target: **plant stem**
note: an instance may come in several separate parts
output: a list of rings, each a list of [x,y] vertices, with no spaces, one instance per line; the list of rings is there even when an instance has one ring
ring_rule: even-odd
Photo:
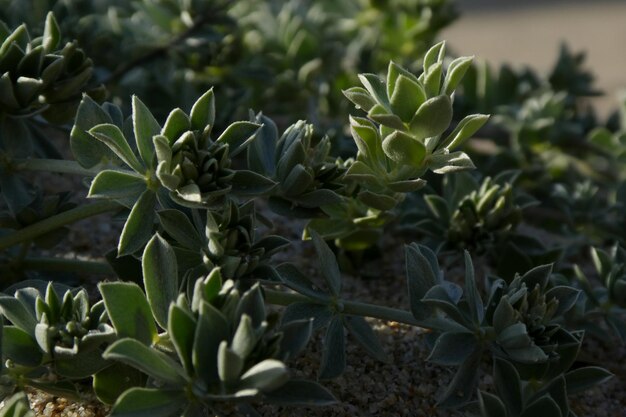
[[[0,237],[0,250],[5,249],[11,246],[27,241],[32,240],[46,233],[71,223],[117,209],[121,206],[113,201],[105,200],[91,204],[77,207],[73,209],[60,213],[7,235]]]
[[[371,317],[388,321],[394,321],[415,326],[419,326],[419,322],[410,312],[393,308],[371,304],[346,300],[338,300],[336,304],[343,304],[343,314]],[[266,301],[272,304],[287,306],[296,302],[304,302],[319,303],[319,300],[313,299],[301,294],[281,291],[264,288],[265,297]]]
[[[92,260],[88,260],[72,259],[56,257],[39,257],[35,258],[27,258],[20,262],[20,267],[26,270],[43,270],[55,272],[72,272],[88,274],[106,275],[114,273],[112,269],[108,263],[102,261]]]
[[[84,168],[75,161],[51,159],[26,159],[24,160],[17,160],[15,163],[15,169],[20,170],[39,171],[71,174],[90,177],[94,177],[99,171]]]

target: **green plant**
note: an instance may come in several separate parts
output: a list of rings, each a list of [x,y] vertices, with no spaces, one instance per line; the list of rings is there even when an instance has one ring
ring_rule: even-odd
[[[532,73],[503,70],[491,80],[487,68],[472,66],[472,57],[446,59],[444,42],[429,48],[437,32],[455,17],[450,1],[412,0],[387,11],[379,2],[72,1],[46,4],[0,0],[0,14],[22,15],[33,4],[31,22],[49,5],[64,18],[59,26],[50,14],[43,29],[43,37],[31,39],[23,29],[8,30],[0,47],[0,69],[7,88],[0,88],[0,269],[4,285],[32,277],[73,279],[77,272],[105,276],[97,287],[88,279],[85,290],[31,280],[8,287],[0,297],[1,338],[0,399],[16,391],[34,388],[79,399],[96,396],[101,403],[112,405],[112,415],[156,414],[175,417],[236,412],[255,416],[258,404],[327,405],[337,401],[320,383],[298,377],[287,367],[317,331],[324,331],[318,377],[321,381],[338,377],[346,370],[350,342],[380,362],[391,361],[368,318],[420,326],[431,351],[429,361],[457,369],[439,404],[485,415],[573,415],[567,395],[599,384],[613,376],[607,370],[578,363],[585,328],[604,338],[606,325],[597,326],[597,317],[623,336],[623,253],[594,251],[592,257],[604,286],[593,287],[582,274],[586,260],[579,257],[577,243],[618,234],[607,229],[613,220],[620,223],[624,194],[609,171],[619,160],[620,142],[612,120],[597,141],[585,139],[597,122],[579,98],[592,92],[591,76],[581,67],[583,57],[563,51],[555,71],[546,81]],[[426,202],[413,214],[413,229],[426,231],[430,238],[404,247],[409,310],[353,300],[341,261],[378,244],[385,263],[404,237],[384,230],[421,198]],[[66,230],[73,223],[105,213],[124,223],[115,248],[104,260],[67,258]],[[532,200],[512,187],[518,173],[497,171],[504,164],[522,169],[516,188],[531,190],[540,204],[548,206],[547,214],[570,215],[571,224],[589,206],[594,215],[583,218],[600,232],[543,226],[545,206],[531,212],[531,222],[520,216]],[[35,173],[81,177],[89,188],[88,205],[66,193],[51,193],[47,183],[35,188]],[[468,248],[489,256],[471,258],[465,253],[465,281],[459,286],[454,251],[436,252],[428,247]],[[85,93],[88,74],[106,83],[114,103],[100,103]],[[485,358],[494,362],[493,378],[497,396],[477,389]],[[73,44],[59,51],[56,44],[62,29],[84,41],[94,64]],[[17,110],[8,105],[12,95],[22,99],[30,75],[41,88]],[[58,54],[66,70],[44,87],[48,61]],[[486,158],[472,140],[462,151],[460,147],[478,132],[496,144]],[[6,413],[28,413],[22,394],[8,400]],[[565,279],[570,262],[583,261],[576,286]],[[69,146],[76,160],[65,160],[50,150]],[[496,111],[500,124],[484,127],[488,116],[475,111]],[[444,174],[441,195],[423,191],[428,180],[433,190],[440,189],[437,174]],[[277,256],[300,232],[304,241]],[[264,112],[249,111],[247,121],[242,103],[251,103]],[[345,118],[347,103],[356,105],[358,114]],[[136,95],[127,102],[128,89],[150,100],[146,106]],[[341,143],[349,130],[355,147]],[[487,278],[476,278],[473,261]],[[26,135],[40,134],[32,147]],[[59,123],[75,120],[71,131]],[[318,258],[301,259],[314,249]],[[561,249],[557,242],[576,237]],[[477,160],[482,172],[471,176]],[[357,67],[362,87],[355,87]],[[563,190],[579,191],[570,199]],[[139,58],[124,59],[129,50]]]

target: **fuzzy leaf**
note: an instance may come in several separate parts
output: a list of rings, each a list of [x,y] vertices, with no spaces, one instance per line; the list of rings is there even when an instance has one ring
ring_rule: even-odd
[[[137,158],[130,147],[124,135],[118,126],[111,124],[100,124],[90,129],[89,133],[94,137],[106,145],[123,161],[136,172],[143,175],[145,172],[145,168]]]
[[[345,325],[349,332],[366,351],[370,356],[379,361],[387,363],[389,362],[389,358],[383,349],[378,338],[371,327],[363,317],[357,316],[345,316]]]
[[[164,353],[149,347],[137,340],[125,338],[115,342],[107,348],[103,355],[104,358],[121,362],[140,370],[158,381],[173,385],[181,385],[186,382],[182,376],[183,372],[181,367]]]
[[[449,65],[444,83],[444,93],[448,95],[452,94],[463,78],[468,69],[470,68],[473,61],[473,57],[459,57],[452,61]]]
[[[179,417],[182,409],[188,401],[183,390],[172,390],[141,388],[132,388],[122,394],[113,407],[110,414],[111,417],[137,417],[141,416],[160,417]]]
[[[478,347],[476,336],[471,333],[465,332],[459,332],[455,333],[447,332],[439,336],[427,360],[436,364],[450,366],[458,366],[462,364]]]
[[[155,217],[156,193],[149,189],[146,189],[132,208],[122,231],[118,245],[118,256],[122,256],[131,254],[141,249],[145,245],[152,235]]]
[[[335,316],[331,321],[326,332],[324,340],[322,361],[319,378],[322,379],[331,379],[336,377],[343,373],[346,363],[345,341],[343,320],[341,316]]]
[[[111,123],[112,121],[108,113],[104,110],[92,99],[88,95],[84,95],[81,101],[76,114],[75,123],[70,134],[70,145],[74,156],[81,166],[86,168],[90,168],[104,161],[109,160],[115,157],[112,151],[103,143],[99,141],[94,141],[92,136],[86,132],[96,125]]]
[[[120,282],[109,282],[98,285],[104,301],[108,315],[119,337],[129,337],[138,340],[147,345],[151,345],[158,337],[157,330],[151,310],[147,300],[142,290],[137,284]]]
[[[167,324],[169,308],[170,304],[175,301],[178,295],[178,273],[175,253],[170,245],[157,233],[147,244],[143,253],[142,260],[143,281],[147,297],[149,303],[155,319],[162,329],[167,329]]]
[[[456,127],[438,146],[439,149],[444,148],[453,149],[461,145],[481,128],[489,119],[489,115],[479,114],[474,114],[465,117],[464,119],[460,121]]]
[[[215,142],[223,142],[228,144],[229,146],[231,156],[235,156],[245,148],[251,140],[253,140],[261,125],[252,122],[242,121],[235,122],[228,126]]]
[[[341,290],[341,274],[337,260],[334,254],[322,238],[314,230],[310,230],[310,234],[313,241],[320,264],[320,269],[327,284],[333,295],[338,296]]]
[[[147,188],[145,180],[142,176],[134,173],[111,170],[103,170],[95,177],[90,187],[88,197],[93,198],[126,199],[132,201],[136,201]]]
[[[434,286],[441,283],[436,271],[433,270],[433,266],[426,256],[414,246],[405,246],[405,264],[410,302],[411,312],[418,320],[427,318],[430,314],[430,309],[425,305],[421,301],[428,291]]]
[[[410,122],[410,130],[416,137],[421,139],[436,136],[442,134],[448,127],[452,119],[452,104],[450,98],[445,95],[441,95],[432,98],[423,103],[419,108]]]
[[[194,250],[198,250],[203,244],[202,239],[200,235],[189,219],[189,217],[179,210],[171,209],[158,211],[158,215],[160,222],[166,233],[172,237],[181,245],[187,249]]]
[[[212,87],[196,101],[192,107],[190,116],[192,129],[202,131],[208,126],[213,126],[215,122],[215,99]]]
[[[145,104],[136,96],[132,96],[132,114],[133,128],[135,139],[139,153],[147,167],[154,168],[154,160],[155,152],[153,142],[153,137],[160,134],[161,127]]]
[[[426,149],[423,143],[409,134],[396,130],[382,141],[382,147],[386,155],[396,163],[417,167],[421,166],[423,160],[426,154]]]
[[[565,374],[565,376],[568,394],[573,394],[582,392],[594,386],[604,383],[615,376],[604,368],[590,366],[573,370]]]

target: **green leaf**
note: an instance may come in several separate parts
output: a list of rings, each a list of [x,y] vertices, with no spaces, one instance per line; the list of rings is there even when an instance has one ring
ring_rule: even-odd
[[[122,199],[127,199],[130,201],[136,201],[146,189],[147,185],[144,177],[133,172],[124,172],[112,170],[103,170],[97,174],[90,186],[88,197],[93,198]]]
[[[60,42],[61,38],[61,34],[59,26],[52,12],[49,12],[46,17],[46,19],[43,36],[43,46],[46,52],[51,52],[55,50],[58,46]]]
[[[483,351],[478,347],[463,363],[459,368],[442,397],[438,400],[438,404],[444,407],[455,407],[469,402],[476,389],[478,381],[478,371],[480,364]]]
[[[299,293],[307,296],[311,298],[319,300],[323,302],[328,298],[325,293],[315,286],[313,282],[306,275],[302,274],[294,264],[285,263],[278,266],[277,269],[282,281],[286,286]]]
[[[478,328],[482,322],[484,317],[484,306],[476,283],[474,269],[469,251],[468,253],[467,249],[464,253],[465,267],[465,291],[470,312],[472,319],[477,327]]]
[[[227,127],[215,142],[223,142],[229,144],[230,155],[234,156],[246,148],[249,142],[253,140],[260,127],[258,124],[246,121],[239,121],[233,123]]]
[[[94,141],[92,136],[86,132],[94,126],[103,124],[112,123],[111,116],[87,95],[84,94],[76,114],[75,123],[70,134],[70,145],[74,156],[81,166],[88,168],[111,159],[115,157],[114,153],[103,143],[99,141]]]
[[[426,53],[423,60],[423,69],[424,73],[428,73],[432,66],[439,62],[442,62],[445,55],[445,40],[436,44],[429,49]]]
[[[154,342],[158,340],[158,333],[150,307],[146,298],[140,287],[136,284],[132,283],[118,282],[109,282],[98,285],[104,301],[108,315],[119,337],[129,337],[138,340],[146,345],[150,345]]]
[[[192,359],[194,367],[199,376],[205,383],[209,384],[215,381],[218,376],[217,358],[220,344],[228,339],[229,335],[229,325],[223,315],[208,303],[202,302],[200,309],[200,313],[195,331]]]
[[[410,122],[409,128],[412,134],[421,139],[440,135],[448,128],[452,119],[452,104],[450,98],[445,95],[439,95],[424,102],[419,108]]]
[[[4,295],[0,295],[0,311],[4,317],[10,321],[15,326],[26,332],[32,336],[34,336],[35,328],[38,322],[33,312],[27,309],[26,305],[14,297]]]
[[[184,390],[173,390],[140,388],[131,388],[120,397],[113,407],[110,414],[111,417],[179,417],[182,409],[188,402]]]
[[[137,340],[125,338],[115,342],[106,349],[102,356],[106,359],[118,361],[126,364],[138,369],[158,381],[177,386],[183,385],[186,380],[182,377],[183,371],[179,364],[175,362],[165,354],[142,343]]]
[[[312,327],[313,320],[309,319],[292,321],[282,325],[279,330],[282,335],[280,343],[280,350],[283,360],[293,359],[306,345],[311,337],[313,326]]]
[[[453,131],[437,146],[440,149],[446,148],[449,149],[453,149],[461,146],[464,142],[478,131],[489,119],[490,115],[478,114],[474,114],[465,117],[464,119],[460,121]]]
[[[562,417],[560,409],[557,403],[550,397],[546,395],[540,398],[525,408],[524,412],[519,417]]]
[[[23,330],[17,327],[4,325],[2,331],[2,338],[3,358],[13,360],[17,365],[32,366],[40,366],[42,359],[42,353],[37,343],[33,337]]]
[[[425,305],[421,301],[430,289],[441,282],[438,267],[434,266],[425,255],[423,250],[416,246],[410,245],[405,246],[405,267],[407,278],[411,312],[419,321],[430,316],[431,311],[429,307]]]
[[[180,211],[175,209],[159,210],[158,215],[160,222],[166,233],[175,239],[180,244],[184,247],[191,250],[197,250],[204,245],[200,235],[189,219],[187,215]]]
[[[265,393],[265,397],[270,403],[295,406],[325,406],[337,403],[336,398],[325,388],[316,382],[305,380],[292,379],[281,387],[269,393]]]
[[[444,83],[444,94],[451,95],[459,84],[463,78],[468,69],[471,67],[474,57],[459,57],[452,61],[449,66],[447,72]]]
[[[191,122],[188,117],[186,113],[181,110],[180,108],[176,108],[170,112],[164,126],[161,131],[161,135],[162,135],[168,138],[170,144],[172,144],[184,133],[191,129]]]
[[[244,358],[242,358],[236,353],[228,347],[228,343],[224,340],[219,344],[217,359],[217,367],[220,380],[227,384],[231,384],[237,381],[243,369],[244,363]]]
[[[145,168],[136,157],[119,127],[112,124],[100,124],[90,129],[89,133],[94,137],[106,145],[123,161],[130,167],[138,173],[143,175],[145,172]]]
[[[241,377],[238,387],[238,389],[257,389],[263,391],[272,391],[284,385],[289,379],[289,373],[285,364],[280,361],[273,359],[266,359],[247,370]]]
[[[390,98],[390,104],[393,112],[401,118],[403,122],[409,123],[418,109],[427,99],[424,89],[418,83],[403,75],[399,75],[397,79],[393,93]]]
[[[93,389],[98,399],[105,404],[112,404],[127,390],[133,387],[143,386],[145,383],[145,375],[138,370],[122,363],[114,363],[114,364],[96,373],[93,377]]]
[[[203,131],[208,126],[213,126],[215,122],[215,99],[212,87],[198,99],[194,104],[191,110],[190,118],[191,120],[191,126],[194,130]]]
[[[193,316],[183,309],[175,304],[171,304],[169,309],[168,324],[167,330],[172,342],[185,369],[188,375],[193,373],[193,366],[192,359],[194,338],[196,327],[196,322]]]
[[[499,358],[494,358],[494,380],[496,389],[500,397],[515,416],[520,414],[523,406],[522,387],[519,374],[518,373],[513,365],[507,361]]]
[[[333,317],[329,325],[324,338],[321,367],[319,377],[321,379],[332,379],[342,374],[346,365],[345,341],[343,319],[339,314]]]
[[[153,142],[153,137],[160,134],[161,127],[147,107],[137,96],[133,95],[132,100],[132,111],[133,129],[138,151],[146,166],[150,168],[154,168],[154,160],[155,152]]]
[[[582,392],[594,386],[602,384],[613,378],[614,375],[610,372],[603,368],[592,366],[575,369],[565,374],[566,383],[568,394],[574,394]]]
[[[242,170],[237,170],[231,180],[232,188],[232,192],[244,196],[257,196],[265,194],[271,191],[276,185],[276,183],[270,179],[263,176],[252,171]]]
[[[345,316],[345,325],[349,332],[366,351],[370,356],[379,361],[389,363],[389,359],[382,347],[378,338],[371,327],[363,317],[357,316]]]
[[[483,391],[479,391],[478,394],[479,404],[481,412],[482,417],[505,417],[509,414],[507,414],[505,406],[500,399],[496,396],[492,394]]]
[[[142,261],[143,281],[150,307],[157,322],[163,329],[167,329],[167,321],[170,304],[175,301],[178,295],[178,273],[175,253],[171,246],[157,233],[147,244],[143,253]]]
[[[4,399],[4,403],[2,408],[0,411],[0,417],[35,417],[35,413],[30,409],[28,398],[25,393],[20,391],[12,395],[10,398]]]
[[[282,320],[283,326],[293,321],[297,321],[307,319],[313,319],[313,331],[317,330],[325,326],[329,322],[333,315],[333,313],[327,304],[318,304],[306,302],[296,302],[288,306],[283,313]]]
[[[338,296],[341,290],[341,273],[336,258],[334,254],[322,238],[314,230],[310,230],[310,234],[320,263],[320,268],[323,276],[329,288],[333,295]]]
[[[352,102],[358,109],[362,109],[367,112],[376,104],[375,100],[372,97],[368,92],[368,91],[361,87],[353,87],[342,91],[342,92],[346,98]]]
[[[269,118],[261,114],[258,114],[256,121],[262,124],[255,138],[248,147],[247,161],[249,169],[264,176],[273,177],[276,171],[276,162],[275,158],[276,148],[276,144],[278,140],[278,131],[275,123]]]
[[[441,174],[445,174],[467,170],[476,168],[469,156],[463,152],[458,151],[445,154],[438,154],[432,155],[429,159],[429,167],[434,173]]]
[[[426,153],[426,149],[423,143],[414,137],[406,133],[396,130],[385,138],[382,143],[382,148],[387,156],[396,163],[417,167],[421,166]]]
[[[359,74],[358,76],[360,81],[375,101],[389,112],[390,110],[389,106],[389,102],[386,91],[386,87],[384,81],[378,76],[374,74]]]
[[[447,332],[442,334],[438,337],[432,350],[427,360],[439,365],[454,366],[460,366],[478,347],[478,342],[475,335],[467,332]]]
[[[127,219],[121,234],[118,246],[118,256],[122,256],[131,254],[141,249],[152,236],[155,218],[155,207],[157,202],[156,193],[147,188],[142,194],[133,207]]]

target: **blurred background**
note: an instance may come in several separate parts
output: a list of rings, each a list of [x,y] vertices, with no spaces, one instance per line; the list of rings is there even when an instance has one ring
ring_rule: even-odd
[[[587,58],[585,66],[595,75],[596,87],[606,95],[592,99],[600,114],[606,115],[616,104],[615,92],[626,87],[626,51],[623,47],[626,43],[626,0],[527,0],[523,1],[481,0],[458,0],[457,5],[462,17],[442,31],[441,37],[449,41],[450,45],[462,54],[470,54],[494,64],[508,63],[515,67],[531,66],[540,72],[547,73],[552,67],[561,43],[565,41],[572,51],[585,51]]]

